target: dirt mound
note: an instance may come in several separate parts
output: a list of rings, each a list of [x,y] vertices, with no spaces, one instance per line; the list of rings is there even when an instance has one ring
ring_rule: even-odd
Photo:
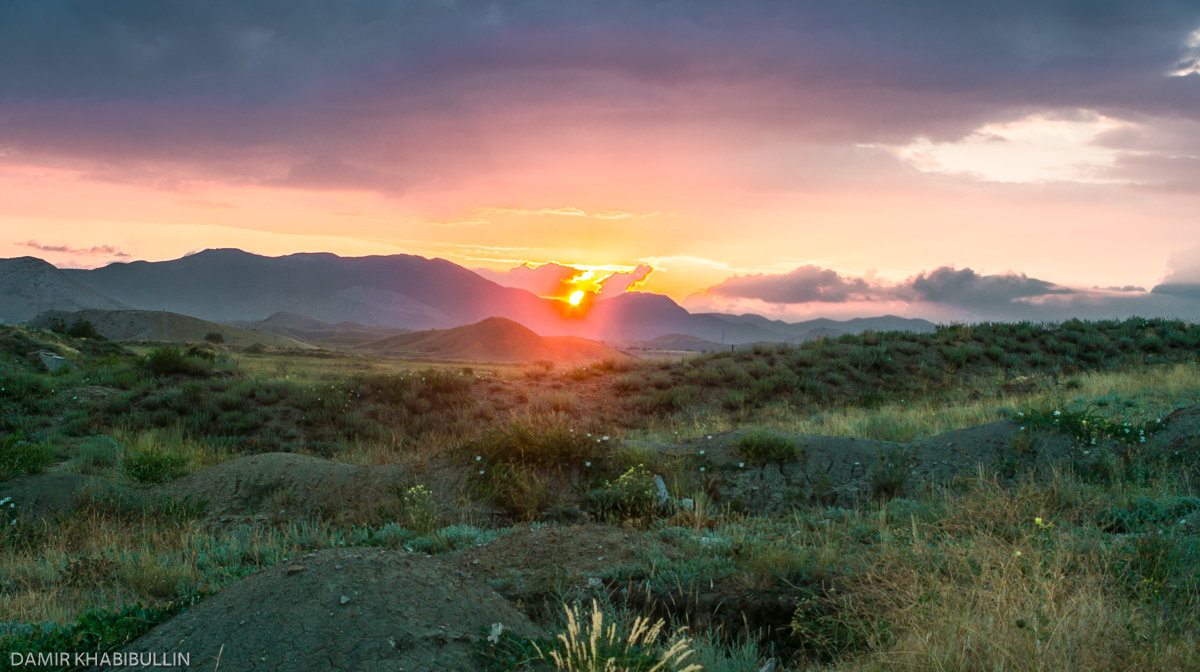
[[[555,526],[528,527],[514,530],[485,545],[468,547],[442,556],[444,562],[458,568],[467,575],[489,580],[506,598],[527,605],[527,609],[538,610],[547,605],[540,604],[547,594],[559,594],[567,586],[598,589],[596,578],[615,567],[633,564],[656,543],[653,537],[639,531],[598,524],[583,524],[563,527]],[[550,607],[555,611],[559,608],[556,603]]]
[[[1196,438],[1200,433],[1200,405],[1187,407],[1178,409],[1162,419],[1164,427],[1151,435],[1147,447],[1160,452],[1168,453],[1182,449],[1196,449]]]
[[[407,470],[398,466],[382,466],[372,467],[348,465],[306,455],[286,453],[265,453],[232,460],[177,480],[164,486],[165,493],[177,498],[189,497],[207,502],[206,515],[211,518],[264,511],[274,515],[293,517],[348,512],[392,496],[387,489],[407,476]]]
[[[0,499],[11,497],[19,514],[29,519],[44,518],[51,518],[58,514],[74,509],[78,502],[79,494],[89,485],[102,479],[75,473],[59,472],[47,472],[38,474],[20,476],[0,483]]]
[[[463,470],[435,461],[425,463],[418,469],[401,465],[349,465],[307,455],[288,453],[265,453],[231,460],[164,485],[163,492],[177,499],[189,498],[206,502],[205,515],[210,521],[223,521],[246,515],[258,515],[281,520],[316,516],[345,521],[369,518],[376,514],[390,515],[398,500],[397,490],[419,482],[432,490],[438,515],[448,519],[465,506],[472,506],[483,518],[492,515],[491,508],[483,504],[469,504],[461,501],[467,475]]]
[[[130,652],[189,653],[191,666],[212,670],[218,658],[221,672],[255,671],[338,670],[368,671],[473,670],[469,647],[484,637],[492,623],[503,623],[506,629],[528,636],[544,636],[537,627],[480,579],[472,579],[429,556],[366,548],[348,548],[323,551],[277,565],[238,582],[178,616],[158,626],[125,649]]]
[[[621,353],[599,342],[573,337],[543,337],[516,322],[503,318],[493,317],[474,324],[455,328],[415,332],[386,338],[363,345],[363,350],[382,355],[478,361],[523,362],[543,360],[563,364],[580,364],[610,358],[618,359],[624,357]]]

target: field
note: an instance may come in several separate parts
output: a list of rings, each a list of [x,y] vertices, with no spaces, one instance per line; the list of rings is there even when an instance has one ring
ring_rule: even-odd
[[[197,669],[569,669],[668,670],[811,670],[1065,670],[1200,669],[1200,327],[1174,320],[954,325],[926,334],[887,332],[670,359],[610,359],[586,367],[403,361],[320,350],[288,350],[221,344],[127,346],[21,327],[0,328],[0,669],[18,669],[13,654],[189,651]],[[35,353],[52,349],[73,363],[50,373]],[[73,661],[35,669],[77,669]]]

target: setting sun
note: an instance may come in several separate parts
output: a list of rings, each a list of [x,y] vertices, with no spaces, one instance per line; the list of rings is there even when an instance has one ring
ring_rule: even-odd
[[[581,290],[577,290],[572,292],[568,298],[568,303],[574,306],[580,305],[585,293]]]

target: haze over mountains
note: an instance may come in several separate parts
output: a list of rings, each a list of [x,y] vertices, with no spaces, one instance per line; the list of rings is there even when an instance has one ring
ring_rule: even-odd
[[[71,279],[58,269],[45,261],[34,257],[20,257],[13,259],[0,260],[0,320],[10,323],[24,322],[47,310],[73,311],[91,308],[102,309],[122,309],[128,307]]]
[[[502,286],[452,262],[407,255],[344,257],[322,253],[267,257],[230,249],[208,250],[171,261],[116,263],[97,269],[57,269],[45,262],[30,257],[0,261],[0,319],[9,322],[27,321],[45,310],[126,309],[164,311],[302,338],[301,332],[335,338],[337,333],[350,333],[349,340],[358,343],[389,335],[388,329],[424,330],[460,327],[495,317],[510,319],[543,336],[571,336],[618,342],[644,341],[678,333],[722,345],[766,341],[798,342],[820,336],[875,329],[932,330],[928,321],[889,316],[841,321],[821,319],[792,324],[755,315],[692,314],[664,295],[628,292],[578,310],[559,300],[540,297],[526,290]]]

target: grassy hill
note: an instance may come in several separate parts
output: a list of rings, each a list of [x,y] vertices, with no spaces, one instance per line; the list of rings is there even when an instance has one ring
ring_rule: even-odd
[[[390,336],[406,333],[410,331],[406,329],[371,326],[350,322],[330,323],[294,313],[278,312],[263,320],[255,322],[238,322],[237,326],[251,330],[278,334],[323,347],[344,348],[356,346]]]
[[[620,359],[624,357],[621,353],[599,342],[570,337],[543,337],[516,322],[503,318],[494,317],[469,325],[450,329],[415,332],[389,337],[361,345],[358,350],[384,356],[458,360],[486,362],[521,362],[548,361],[556,364],[577,365],[608,359]]]
[[[61,320],[68,327],[77,321],[89,321],[101,335],[112,341],[151,341],[193,343],[202,342],[209,334],[220,334],[223,343],[238,346],[260,345],[281,348],[313,348],[314,346],[290,337],[263,331],[253,331],[166,311],[120,310],[85,310],[73,312],[48,311],[29,321],[30,326],[49,329],[53,320]]]

